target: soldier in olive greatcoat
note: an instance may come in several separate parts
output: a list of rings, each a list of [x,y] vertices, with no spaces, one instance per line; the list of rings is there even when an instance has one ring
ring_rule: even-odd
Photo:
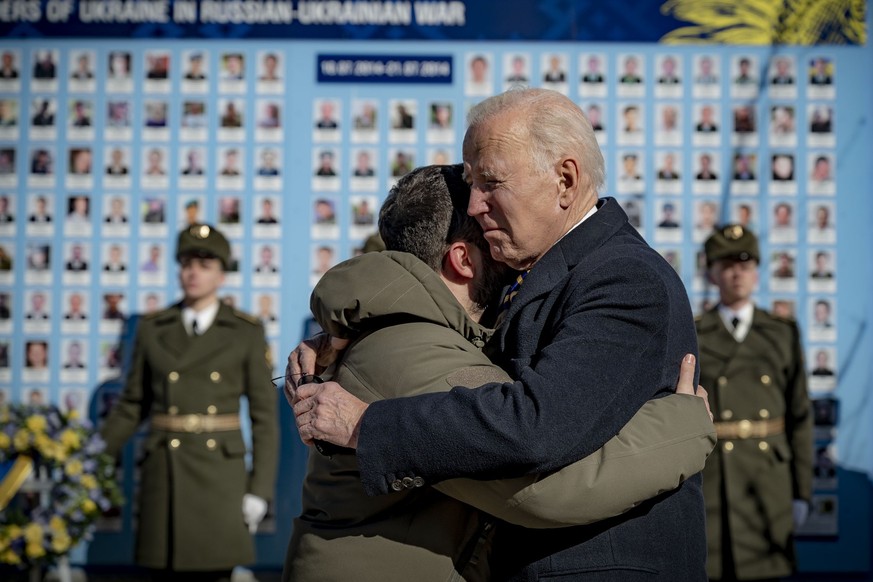
[[[227,238],[208,225],[195,224],[179,234],[177,253],[184,300],[164,310],[143,317],[138,327],[132,365],[120,398],[100,430],[110,453],[116,454],[144,419],[151,422],[142,451],[136,562],[152,570],[158,580],[229,580],[233,566],[254,562],[252,535],[265,514],[274,489],[278,451],[276,390],[270,380],[271,371],[263,327],[256,318],[224,305],[217,297],[231,253]],[[252,467],[247,472],[244,458],[247,451],[240,429],[240,396],[247,396],[252,432]]]
[[[738,224],[717,228],[705,243],[709,279],[719,288],[720,302],[716,307],[697,318],[701,370],[700,383],[707,388],[719,442],[706,463],[703,475],[704,496],[707,510],[708,574],[712,580],[758,580],[788,576],[795,568],[793,530],[806,519],[811,493],[812,471],[812,418],[799,330],[796,321],[777,317],[755,306],[751,298],[758,281],[759,246],[755,235]]]

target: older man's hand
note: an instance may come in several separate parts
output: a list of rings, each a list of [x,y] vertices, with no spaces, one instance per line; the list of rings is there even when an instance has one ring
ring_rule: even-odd
[[[312,375],[320,373],[327,367],[335,362],[339,354],[348,345],[349,340],[341,339],[325,334],[319,334],[302,342],[289,354],[285,378],[284,390],[287,401],[292,407],[299,400],[296,393],[297,387],[297,381],[305,375]]]
[[[307,384],[299,386],[296,391],[297,401],[293,406],[296,422],[301,439],[305,444],[311,445],[316,439],[349,448],[357,448],[357,444],[361,421],[368,404],[360,400],[346,391],[337,382],[327,382],[318,384]]]
[[[706,405],[706,409],[709,414],[711,420],[713,420],[713,415],[710,408],[707,391],[702,386],[698,385],[695,393],[694,389],[695,357],[693,354],[686,354],[680,365],[680,372],[676,390],[677,394],[695,395],[702,398]]]

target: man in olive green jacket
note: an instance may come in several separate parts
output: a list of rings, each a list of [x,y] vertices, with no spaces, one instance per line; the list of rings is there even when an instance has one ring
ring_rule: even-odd
[[[805,520],[812,489],[812,438],[813,422],[797,322],[778,317],[756,307],[750,298],[758,281],[759,250],[756,235],[739,225],[727,225],[716,230],[704,243],[710,278],[719,288],[720,304],[697,318],[701,371],[700,382],[709,388],[710,405],[716,421],[719,443],[705,465],[703,484],[707,514],[708,576],[715,581],[775,579],[791,574],[795,567],[793,529]]]
[[[271,381],[264,330],[258,319],[228,307],[217,298],[231,250],[223,234],[206,225],[194,225],[180,232],[177,255],[184,298],[181,303],[142,318],[138,327],[132,365],[123,392],[100,430],[111,454],[117,454],[142,421],[149,419],[151,423],[142,451],[136,562],[155,571],[156,580],[228,580],[233,567],[255,561],[251,535],[264,515],[273,493],[278,453],[276,394]],[[247,396],[252,430],[252,471],[247,473],[244,460],[246,449],[240,429],[240,396]]]
[[[494,520],[471,505],[512,523],[535,528],[571,526],[607,518],[628,510],[640,502],[679,485],[684,478],[699,471],[714,442],[711,424],[702,399],[678,394],[647,405],[621,433],[593,455],[553,474],[498,481],[452,480],[430,488],[413,478],[399,476],[394,485],[401,495],[367,497],[360,484],[355,456],[343,452],[326,457],[312,451],[303,490],[303,514],[295,521],[283,578],[290,581],[407,580],[411,574],[420,580],[487,580],[487,547]],[[493,262],[475,221],[464,213],[469,188],[463,183],[460,166],[438,166],[418,169],[400,180],[383,205],[379,226],[388,248],[411,251],[366,254],[335,267],[322,278],[313,293],[311,305],[314,316],[329,334],[339,337],[360,333],[335,368],[333,378],[366,402],[421,392],[449,391],[454,386],[508,381],[508,377],[479,351],[492,332],[478,323],[484,308],[502,284],[499,265]]]

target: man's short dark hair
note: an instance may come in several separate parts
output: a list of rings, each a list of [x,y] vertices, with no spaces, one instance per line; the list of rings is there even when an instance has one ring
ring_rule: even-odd
[[[391,190],[380,211],[379,230],[388,250],[408,252],[414,255],[436,271],[440,271],[443,257],[448,245],[457,241],[472,242],[487,250],[480,228],[474,219],[466,214],[470,190],[463,178],[463,165],[457,164],[441,166],[436,165],[417,168],[402,177]]]

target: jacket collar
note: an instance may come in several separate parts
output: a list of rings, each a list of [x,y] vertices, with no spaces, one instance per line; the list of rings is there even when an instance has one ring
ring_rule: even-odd
[[[550,292],[558,282],[571,270],[618,232],[627,222],[627,216],[614,198],[608,197],[599,199],[597,212],[576,227],[560,240],[536,263],[520,288],[519,293],[513,300],[500,331],[501,337],[505,337],[508,322],[527,304]]]
[[[699,350],[701,355],[705,354],[721,361],[726,361],[733,358],[740,344],[726,327],[720,315],[717,306],[707,311],[700,316],[696,324],[698,336],[712,335],[714,341],[699,341]]]
[[[156,317],[156,325],[158,329],[158,342],[164,349],[177,363],[177,367],[180,371],[214,357],[215,354],[233,345],[234,331],[237,326],[237,319],[233,313],[233,309],[222,303],[213,323],[203,335],[195,339],[190,336],[185,329],[182,320],[182,303],[177,303]]]
[[[718,305],[699,316],[696,326],[699,335],[713,334],[717,341],[705,342],[700,342],[699,348],[701,352],[723,359],[731,359],[738,348],[739,344],[725,325],[718,311]],[[755,306],[752,318],[752,326],[747,337],[757,333],[767,333],[771,330],[780,326],[777,320],[773,319],[769,313]]]

